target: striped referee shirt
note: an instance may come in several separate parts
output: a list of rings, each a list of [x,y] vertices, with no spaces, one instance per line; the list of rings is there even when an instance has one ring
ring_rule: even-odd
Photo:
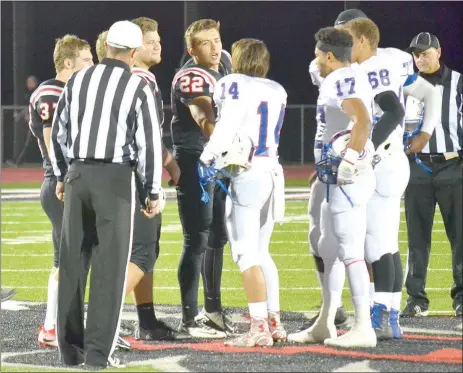
[[[145,80],[132,73],[126,63],[113,59],[105,59],[99,64],[82,70],[71,77],[66,85],[58,103],[53,120],[50,157],[57,180],[63,181],[67,168],[67,160],[79,159],[84,160],[98,160],[109,163],[128,163],[136,161],[139,174],[145,181],[145,188],[154,200],[160,191],[162,170],[161,141],[154,94]]]
[[[439,87],[442,95],[442,106],[441,123],[437,124],[429,142],[422,151],[422,153],[440,153],[461,151],[463,148],[463,125],[462,121],[463,107],[463,82],[462,75],[458,72],[452,70],[442,64],[440,69],[432,74],[424,74],[420,72],[419,75],[435,86]]]

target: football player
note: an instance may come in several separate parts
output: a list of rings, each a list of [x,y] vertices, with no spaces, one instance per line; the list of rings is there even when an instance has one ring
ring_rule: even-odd
[[[234,43],[232,47],[232,59],[233,73],[219,80],[214,93],[214,100],[218,108],[219,118],[214,131],[200,158],[202,163],[209,167],[214,161],[219,165],[221,155],[226,153],[226,157],[240,157],[241,161],[236,162],[241,168],[232,179],[230,188],[231,198],[226,199],[226,225],[233,259],[239,266],[248,303],[251,322],[249,332],[235,338],[225,341],[225,345],[241,347],[264,347],[286,339],[287,334],[280,320],[279,277],[277,268],[269,252],[269,244],[275,221],[283,222],[284,208],[284,178],[282,168],[278,161],[278,145],[286,107],[287,93],[279,83],[265,78],[269,69],[270,56],[265,44],[261,40],[243,39]],[[238,137],[244,145],[238,148],[239,155],[234,154],[233,143]],[[232,166],[234,161],[230,159]]]
[[[317,42],[315,52],[317,66],[323,79],[317,103],[317,123],[322,154],[317,171],[319,176],[326,184],[325,198],[321,204],[320,227],[320,237],[317,248],[324,264],[323,289],[323,302],[319,316],[309,329],[288,336],[288,340],[307,343],[321,342],[328,346],[351,347],[376,347],[377,338],[370,322],[368,272],[364,258],[364,245],[366,233],[366,206],[375,189],[375,179],[371,161],[374,149],[369,139],[371,130],[372,110],[372,91],[366,73],[357,66],[351,66],[353,40],[348,32],[329,27],[319,30],[315,37]],[[353,328],[338,339],[335,324],[336,311],[340,303],[344,279],[344,266],[347,273],[355,312]],[[326,179],[320,164],[331,164],[333,155],[337,172]],[[334,149],[334,154],[329,153]]]
[[[231,61],[229,53],[223,51],[218,22],[208,19],[202,19],[192,23],[185,32],[185,40],[188,52],[192,58],[183,65],[173,79],[171,89],[171,100],[173,116],[171,123],[171,133],[175,158],[180,168],[181,175],[177,188],[177,197],[180,219],[183,229],[184,241],[183,250],[178,269],[178,278],[180,287],[182,307],[182,318],[180,329],[198,337],[210,338],[225,337],[227,332],[232,332],[229,320],[225,315],[222,308],[220,287],[223,264],[223,247],[227,241],[224,222],[226,192],[212,183],[207,186],[207,192],[212,203],[201,202],[202,191],[198,180],[197,164],[206,142],[214,130],[216,115],[212,95],[217,88],[217,81],[231,72]],[[204,299],[204,311],[198,316],[198,290],[200,273],[203,277]]]
[[[180,333],[155,317],[153,296],[153,271],[155,263],[159,255],[160,248],[159,244],[162,219],[160,214],[149,220],[137,208],[135,215],[132,248],[128,271],[126,287],[126,294],[132,293],[138,316],[138,323],[135,330],[135,338],[139,340],[179,340],[192,338],[188,333]],[[148,70],[161,62],[161,44],[158,29],[158,23],[154,20],[144,17],[140,17],[131,21],[139,26],[143,34],[143,46],[134,53],[134,65],[131,72],[138,75],[147,82],[155,94],[157,114],[161,133],[164,116],[162,96],[154,74]],[[171,184],[175,185],[178,181],[180,173],[177,163],[163,143],[163,166],[168,172],[171,178]],[[100,61],[106,57],[106,43],[107,30],[99,35],[96,45],[97,54]]]
[[[428,108],[425,113],[424,123],[420,133],[412,139],[409,148],[409,152],[419,152],[426,144],[430,137],[439,118],[441,97],[434,87],[423,79],[413,72],[413,59],[410,54],[396,48],[377,48],[376,53],[378,57],[388,58],[391,64],[396,65],[401,77],[407,86],[403,89],[403,94],[415,97],[421,101],[425,102]],[[323,199],[323,187],[319,181],[315,181],[311,187],[311,192],[309,202],[309,240],[312,254],[313,254],[321,287],[323,287],[322,279],[324,270],[323,266],[323,262],[318,252],[318,242],[320,235],[320,206]],[[368,18],[363,11],[356,9],[350,9],[340,13],[335,22],[335,27],[342,27],[350,21],[359,18]],[[309,71],[313,84],[319,87],[323,81],[316,63],[314,59],[310,64]],[[347,315],[339,303],[339,307],[336,316],[336,325],[340,326],[346,323],[347,319]],[[318,132],[318,127],[315,139],[314,152],[315,162],[319,161],[321,149]],[[305,330],[311,326],[318,316],[318,315],[302,326],[299,330]],[[370,297],[372,303],[374,299],[374,284],[370,283]],[[395,260],[399,268],[397,257]]]
[[[88,42],[73,35],[66,35],[56,40],[53,56],[57,77],[42,82],[36,90],[31,95],[29,106],[30,118],[29,125],[32,134],[36,137],[43,160],[43,166],[45,170],[40,196],[41,204],[52,225],[52,235],[54,250],[54,258],[53,265],[48,282],[46,314],[44,324],[40,326],[38,341],[41,346],[57,346],[56,330],[57,305],[59,270],[59,247],[61,239],[61,230],[64,206],[62,202],[58,200],[55,194],[57,180],[54,175],[49,156],[51,129],[55,108],[66,83],[72,74],[82,69],[93,65],[93,59]]]

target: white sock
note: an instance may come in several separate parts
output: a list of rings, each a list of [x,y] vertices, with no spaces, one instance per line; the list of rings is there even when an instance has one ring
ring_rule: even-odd
[[[58,289],[58,280],[55,279],[55,274],[53,270],[49,277],[48,283],[47,298],[47,307],[45,319],[44,324],[44,329],[47,330],[53,329],[56,324],[57,314]]]
[[[374,282],[370,282],[369,285],[369,302],[370,306],[373,306],[375,298],[375,287]]]
[[[256,318],[260,318],[265,319],[263,318],[268,318],[267,306],[267,302],[257,302],[253,303],[248,303],[249,310],[250,312],[250,316]]]
[[[264,276],[266,285],[267,295],[267,310],[270,312],[280,312],[279,282],[279,276],[277,268],[271,256],[267,253],[261,261],[261,266]]]
[[[391,307],[392,293],[384,292],[375,292],[374,297],[374,303],[378,303],[383,305],[387,307],[385,308],[389,311]]]
[[[401,308],[401,304],[402,294],[401,292],[394,292],[393,294],[392,292],[391,309],[398,310],[398,312]]]
[[[371,326],[369,305],[370,307],[369,286],[369,276],[365,261],[363,260],[353,260],[345,261],[347,274],[355,312],[355,326],[365,326],[369,323],[371,328]]]
[[[325,286],[329,291],[334,292],[339,294],[336,297],[336,305],[335,303],[336,308],[342,307],[342,292],[345,280],[345,264],[339,261],[334,262],[325,262],[325,271],[324,282]]]

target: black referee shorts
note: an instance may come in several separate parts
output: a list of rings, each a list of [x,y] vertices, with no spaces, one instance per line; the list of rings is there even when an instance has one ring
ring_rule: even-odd
[[[159,255],[160,247],[159,243],[161,231],[162,218],[161,214],[155,216],[151,219],[145,217],[138,206],[137,206],[135,210],[134,224],[132,248],[130,262],[134,264],[138,267],[145,273],[152,272],[156,261]]]

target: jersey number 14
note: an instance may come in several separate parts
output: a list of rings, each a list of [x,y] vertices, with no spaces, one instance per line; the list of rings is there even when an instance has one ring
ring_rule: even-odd
[[[262,101],[258,107],[257,112],[260,116],[259,139],[258,145],[255,151],[255,156],[268,156],[267,150],[268,132],[268,102]],[[283,103],[281,106],[279,117],[274,129],[273,133],[275,145],[279,145],[280,133],[283,123],[285,114],[285,106]]]

